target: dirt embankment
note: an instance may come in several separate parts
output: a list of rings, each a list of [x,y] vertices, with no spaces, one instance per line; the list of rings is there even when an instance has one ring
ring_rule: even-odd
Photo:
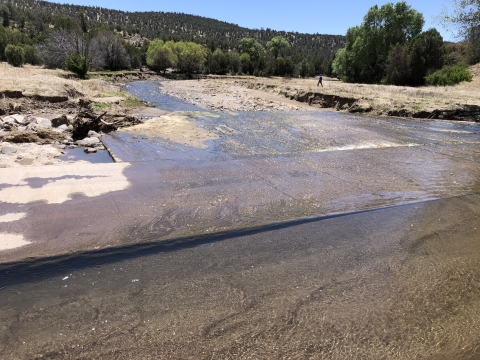
[[[248,111],[303,110],[319,108],[381,116],[388,116],[410,118],[480,121],[480,68],[480,64],[470,68],[475,77],[472,82],[446,87],[410,87],[345,83],[331,78],[324,78],[323,87],[317,85],[317,79],[273,78],[259,78],[243,76],[200,76],[194,79],[162,79],[160,91],[211,110]]]
[[[0,145],[0,167],[11,167],[28,165],[59,164],[63,163],[58,158],[64,153],[66,148],[82,147],[86,153],[91,153],[105,149],[101,140],[102,134],[124,127],[138,124],[144,121],[134,116],[147,108],[145,103],[122,91],[120,87],[100,79],[93,79],[80,81],[72,79],[69,73],[59,70],[50,70],[29,66],[14,69],[5,63],[0,63]],[[149,115],[156,116],[164,113],[148,108]]]
[[[304,103],[314,107],[325,108],[330,108],[339,111],[346,111],[354,113],[368,113],[372,114],[399,117],[430,119],[459,120],[480,122],[480,106],[475,104],[462,104],[458,102],[447,108],[424,109],[417,105],[411,105],[409,109],[407,104],[397,105],[392,109],[387,106],[380,107],[362,95],[356,94],[349,96],[325,93],[322,87],[315,91],[281,85],[282,84],[267,84],[263,81],[250,81],[236,81],[239,85],[251,89],[274,93],[285,96],[287,98]],[[438,102],[434,100],[432,104],[425,104],[425,108],[431,107]],[[396,96],[392,93],[392,100]]]

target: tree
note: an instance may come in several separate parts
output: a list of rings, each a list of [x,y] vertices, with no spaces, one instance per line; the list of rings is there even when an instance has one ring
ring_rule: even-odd
[[[70,30],[65,28],[60,28],[53,31],[47,41],[39,45],[39,51],[45,61],[45,65],[50,68],[63,68],[67,59],[72,53],[76,53],[82,56],[87,56],[88,45],[85,35],[74,30]]]
[[[241,39],[238,46],[240,54],[241,53],[246,53],[250,56],[250,60],[253,62],[257,62],[259,60],[260,56],[264,54],[265,50],[261,44],[253,38],[245,38]]]
[[[148,66],[152,69],[156,71],[162,71],[165,73],[167,68],[172,67],[176,67],[177,61],[177,57],[174,53],[172,49],[173,46],[166,45],[161,39],[156,39],[149,43],[146,55],[146,62]]]
[[[234,51],[229,54],[230,59],[229,64],[230,62],[230,70],[232,74],[237,74],[239,73],[241,69],[241,65],[240,56],[238,52]]]
[[[98,70],[101,69],[106,69],[114,71],[125,69],[129,69],[131,65],[130,58],[124,46],[121,38],[116,34],[108,30],[101,30],[90,42],[89,47],[88,56],[91,67]]]
[[[443,15],[440,19],[444,26],[450,28],[451,25],[454,25],[457,29],[457,35],[466,38],[472,28],[476,28],[480,26],[480,0],[452,0],[453,12],[450,14],[448,14],[445,8]]]
[[[269,51],[273,54],[275,59],[277,58],[281,49],[286,48],[290,46],[289,42],[283,37],[281,36],[276,36],[266,43],[266,46]]]
[[[247,53],[243,53],[240,55],[240,59],[242,71],[245,74],[250,74],[251,68],[251,64],[250,55]]]
[[[443,39],[439,32],[435,29],[431,29],[418,35],[410,42],[409,49],[411,76],[409,83],[415,85],[424,85],[424,77],[442,68],[444,63],[445,53],[445,49]]]
[[[201,72],[203,68],[206,58],[207,54],[205,48],[198,44],[191,42],[179,42],[175,44],[174,50],[178,58],[177,68],[182,72],[189,74]]]
[[[410,65],[410,60],[409,53],[407,45],[397,44],[391,47],[387,60],[386,77],[386,81],[388,84],[399,85],[405,85],[409,82],[411,70]]]
[[[79,78],[84,79],[85,79],[87,73],[89,69],[89,65],[87,57],[79,55],[77,52],[73,52],[67,59],[65,63],[65,68],[70,71],[76,74]]]
[[[410,7],[403,1],[394,4],[388,3],[379,8],[378,6],[373,6],[365,16],[362,25],[347,29],[345,52],[338,53],[342,58],[341,60],[334,62],[337,69],[342,68],[345,72],[345,77],[347,81],[356,82],[380,82],[385,76],[388,55],[391,47],[397,44],[402,45],[409,41],[421,32],[424,22],[423,15]]]
[[[9,64],[15,67],[19,67],[23,65],[25,62],[25,54],[22,46],[19,46],[10,44],[6,46],[5,51],[5,56]]]
[[[446,29],[450,29],[453,25],[456,30],[456,35],[467,41],[469,45],[468,54],[468,60],[472,65],[480,61],[480,0],[452,0],[453,10],[452,14],[448,14],[444,8],[444,15],[440,19]]]
[[[228,72],[230,59],[229,58],[227,54],[225,54],[222,50],[217,48],[213,53],[212,56],[212,60],[211,67],[210,69],[211,73],[224,75]]]

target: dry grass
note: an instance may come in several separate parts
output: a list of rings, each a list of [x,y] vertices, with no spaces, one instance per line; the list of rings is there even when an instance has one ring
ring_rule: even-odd
[[[382,111],[394,109],[420,110],[431,111],[435,109],[451,109],[465,104],[474,105],[480,105],[480,65],[476,64],[470,68],[474,78],[472,82],[465,82],[455,86],[441,87],[413,87],[378,85],[344,83],[335,79],[324,77],[324,87],[317,87],[317,78],[303,79],[292,78],[292,79],[277,78],[263,79],[257,78],[249,80],[250,83],[262,83],[275,86],[269,90],[275,92],[285,91],[314,92],[358,99],[360,105]]]
[[[88,97],[105,96],[112,96],[116,94],[120,91],[119,87],[111,85],[100,79],[82,80],[74,79],[70,78],[70,73],[60,69],[54,70],[44,69],[37,66],[26,65],[19,68],[15,68],[4,62],[0,62],[0,91],[5,90],[17,90],[21,91],[26,95],[41,95],[46,96],[65,95],[67,89],[74,89],[77,95],[72,98],[83,96],[81,94]]]

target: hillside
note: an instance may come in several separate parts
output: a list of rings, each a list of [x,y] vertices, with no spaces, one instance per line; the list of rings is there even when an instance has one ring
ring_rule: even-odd
[[[79,14],[84,14],[84,26],[91,28],[102,26],[129,34],[138,34],[149,39],[158,38],[166,40],[185,40],[198,42],[212,49],[220,48],[224,50],[234,49],[242,38],[251,37],[264,44],[275,36],[283,36],[290,42],[291,48],[285,51],[284,56],[318,57],[331,58],[339,48],[344,47],[345,37],[340,35],[304,34],[293,32],[276,31],[271,29],[249,29],[233,24],[208,18],[180,13],[158,12],[127,12],[103,8],[73,5],[31,0],[18,0],[14,1],[0,0],[0,8],[5,10],[0,12],[5,27],[5,14],[7,13],[9,25],[23,30],[33,36],[37,36],[51,28],[58,18],[69,18],[79,20]]]

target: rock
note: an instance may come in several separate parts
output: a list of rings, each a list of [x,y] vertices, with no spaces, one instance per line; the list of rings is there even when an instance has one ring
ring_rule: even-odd
[[[52,128],[52,124],[50,120],[49,119],[37,117],[36,120],[36,121],[38,128],[41,128],[48,129]]]
[[[92,137],[100,138],[102,136],[96,132],[92,130],[90,130],[87,135],[89,138]]]
[[[67,116],[63,115],[55,117],[51,121],[51,125],[56,128],[57,128],[63,125],[68,126],[69,124],[69,120],[68,122]]]
[[[14,119],[17,124],[23,125],[25,122],[25,117],[23,115],[19,114],[15,114],[10,116]]]
[[[62,132],[67,131],[69,130],[69,126],[66,125],[66,124],[62,124],[64,125],[61,125],[54,130],[56,130]]]
[[[36,124],[36,117],[35,117],[31,115],[30,115],[25,118],[24,125],[27,125],[32,123]]]
[[[75,117],[74,119],[74,116],[70,115],[66,115],[66,118],[68,122],[68,125],[72,125],[74,121]]]
[[[93,137],[89,137],[91,138],[86,138],[82,140],[79,140],[75,143],[79,146],[86,147],[95,147],[102,144],[99,138]]]
[[[86,148],[85,147],[84,152],[88,154],[95,153],[97,152],[97,149],[95,148]]]
[[[13,146],[9,145],[5,146],[2,146],[2,154],[15,154],[17,152],[17,148]]]
[[[14,117],[12,116],[7,116],[3,118],[3,123],[6,124],[15,124],[16,122]]]
[[[27,131],[37,131],[38,127],[38,126],[35,122],[31,122],[33,123],[28,124],[26,128]]]

